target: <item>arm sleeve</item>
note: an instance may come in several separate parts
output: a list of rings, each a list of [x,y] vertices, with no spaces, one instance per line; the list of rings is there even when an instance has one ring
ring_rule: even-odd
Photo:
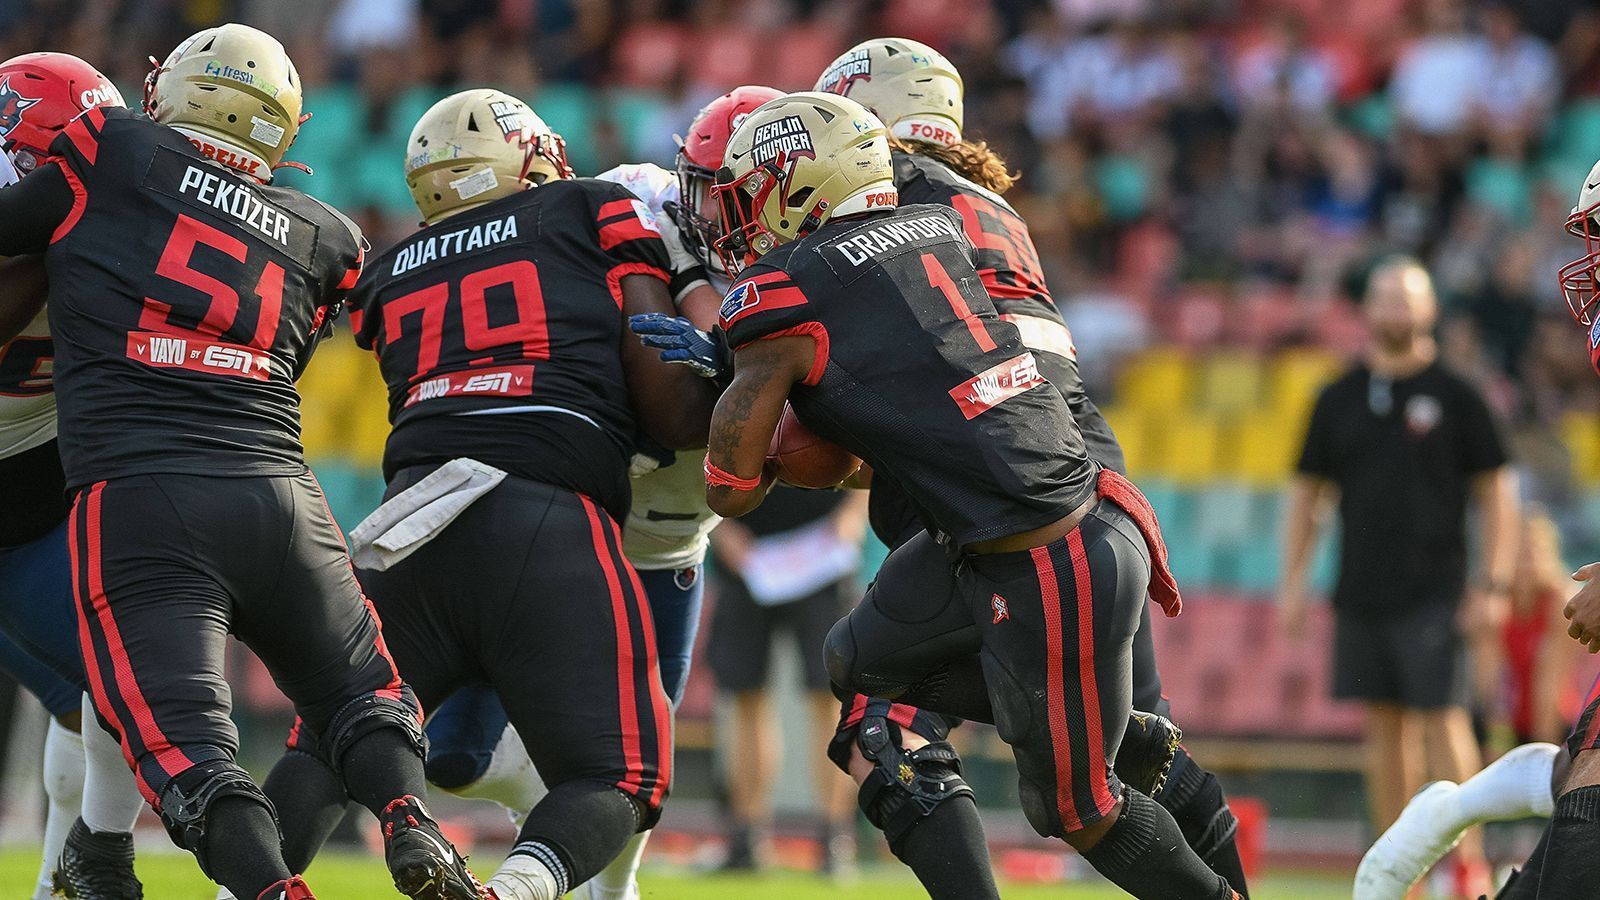
[[[1332,479],[1336,476],[1335,451],[1332,439],[1335,433],[1330,388],[1320,395],[1315,405],[1305,437],[1297,468],[1300,474],[1315,476],[1326,479]]]
[[[1462,384],[1462,406],[1463,422],[1461,447],[1464,470],[1469,474],[1477,474],[1504,466],[1510,461],[1503,433],[1497,417],[1491,412],[1478,391],[1469,385]]]
[[[38,169],[14,185],[0,189],[0,256],[12,256],[41,252],[49,246],[56,231],[72,214],[75,203],[75,191],[58,163],[52,163]]]
[[[597,239],[601,249],[618,266],[628,266],[627,274],[649,274],[670,282],[671,261],[654,216],[647,204],[621,185],[609,182],[591,181],[594,188],[590,193]]]

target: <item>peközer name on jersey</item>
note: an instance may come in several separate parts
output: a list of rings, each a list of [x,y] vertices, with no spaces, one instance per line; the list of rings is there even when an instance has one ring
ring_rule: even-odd
[[[283,245],[288,247],[291,221],[284,213],[264,202],[247,185],[191,165],[186,167],[179,184],[178,193],[225,213]]]
[[[513,214],[503,218],[480,223],[467,228],[423,236],[399,249],[390,274],[396,276],[444,257],[493,245],[518,237],[517,217]]]
[[[887,222],[856,231],[850,236],[832,244],[853,266],[860,266],[887,252],[917,241],[945,236],[961,239],[961,233],[949,219],[942,215],[927,215],[914,218]]]

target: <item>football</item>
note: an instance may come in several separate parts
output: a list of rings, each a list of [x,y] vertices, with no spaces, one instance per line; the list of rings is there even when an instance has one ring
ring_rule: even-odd
[[[860,469],[862,461],[845,449],[818,436],[800,423],[791,406],[786,405],[768,451],[768,463],[779,480],[796,487],[822,489],[835,487]]]

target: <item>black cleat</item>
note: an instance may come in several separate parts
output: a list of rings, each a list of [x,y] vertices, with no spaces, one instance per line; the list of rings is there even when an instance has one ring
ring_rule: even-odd
[[[408,795],[391,802],[380,817],[383,828],[386,862],[398,891],[414,900],[479,900],[486,895],[483,887],[466,866],[466,860],[443,835],[421,801]]]
[[[143,900],[142,886],[134,872],[134,851],[131,834],[95,833],[79,818],[72,826],[52,877],[54,894],[73,900]]]
[[[1165,786],[1176,757],[1183,731],[1173,722],[1161,715],[1134,711],[1129,719],[1125,736],[1114,763],[1114,768],[1119,778],[1127,785],[1155,799]]]

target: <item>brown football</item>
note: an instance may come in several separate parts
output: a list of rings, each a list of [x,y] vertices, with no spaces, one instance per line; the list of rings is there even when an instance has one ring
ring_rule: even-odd
[[[820,437],[808,429],[797,419],[791,406],[787,404],[769,448],[768,463],[779,480],[797,487],[817,489],[832,488],[851,476],[860,468],[862,461],[843,448]]]

